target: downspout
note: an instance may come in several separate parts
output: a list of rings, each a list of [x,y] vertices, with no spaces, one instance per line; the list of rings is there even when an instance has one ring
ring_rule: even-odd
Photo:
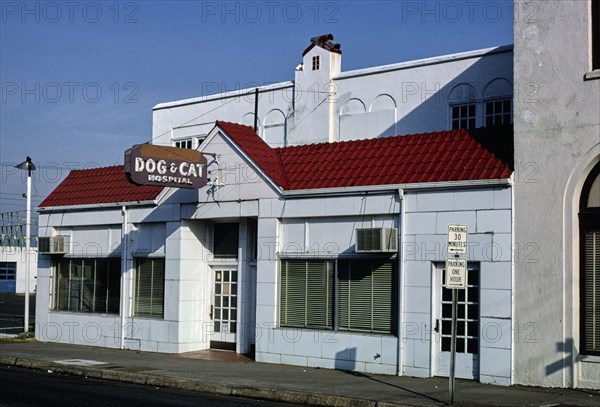
[[[128,270],[127,264],[128,252],[128,215],[126,206],[122,205],[122,211],[123,221],[121,231],[121,241],[122,247],[121,262],[122,266],[121,275],[121,322],[120,345],[120,349],[125,349],[125,344],[126,314],[128,314],[128,307],[127,307],[129,295],[129,291],[126,277]]]
[[[259,89],[257,88],[255,89],[254,98],[254,124],[253,128],[255,133],[258,134],[258,118],[259,98]]]
[[[403,314],[404,310],[404,267],[405,261],[404,257],[405,227],[405,205],[404,190],[400,187],[398,190],[398,195],[401,207],[400,208],[398,221],[399,225],[399,232],[398,253],[397,257],[398,261],[398,327],[398,338],[397,371],[397,375],[402,375],[403,371],[402,367],[403,361],[403,346],[404,324],[404,318]]]

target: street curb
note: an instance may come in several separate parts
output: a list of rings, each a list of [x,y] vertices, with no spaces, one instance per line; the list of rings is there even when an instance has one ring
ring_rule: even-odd
[[[411,405],[354,398],[341,396],[311,393],[281,389],[248,387],[250,386],[210,382],[143,373],[135,373],[111,370],[104,368],[75,366],[24,358],[0,356],[0,365],[5,365],[59,373],[81,376],[90,378],[158,387],[209,394],[223,396],[230,396],[269,401],[313,406],[330,407],[411,407]]]

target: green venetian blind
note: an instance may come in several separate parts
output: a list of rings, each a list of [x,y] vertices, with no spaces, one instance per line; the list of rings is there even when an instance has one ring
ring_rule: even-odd
[[[339,284],[338,293],[338,325],[340,329],[345,330],[394,333],[395,307],[394,291],[395,277],[395,265],[390,260],[370,260],[368,261],[345,261],[339,263],[338,280]]]
[[[583,304],[585,317],[584,318],[584,352],[600,352],[600,231],[586,231],[585,236],[585,250],[584,293],[585,303]]]
[[[316,260],[283,260],[281,264],[280,287],[280,325],[286,327],[317,328],[332,328],[333,278],[333,262]]]
[[[164,260],[160,259],[141,259],[137,261],[136,274],[136,280],[134,306],[134,315],[140,317],[163,318],[164,304]]]

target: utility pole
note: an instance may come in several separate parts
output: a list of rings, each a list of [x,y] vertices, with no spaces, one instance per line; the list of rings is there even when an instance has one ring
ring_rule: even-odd
[[[32,171],[35,170],[35,166],[29,156],[27,156],[25,161],[15,166],[16,168],[28,171],[27,180],[27,186],[26,197],[27,201],[26,218],[26,234],[25,238],[26,250],[25,257],[26,255],[26,265],[25,288],[24,332],[29,332],[29,295],[30,289],[29,285],[30,281],[30,251],[31,229],[31,179]]]

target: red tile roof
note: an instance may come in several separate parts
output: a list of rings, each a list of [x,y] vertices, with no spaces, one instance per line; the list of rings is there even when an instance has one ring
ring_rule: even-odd
[[[128,202],[155,200],[164,187],[150,186],[140,186],[130,183],[125,174],[123,165],[102,168],[83,170],[73,170],[42,202],[38,207],[49,207]]]
[[[216,125],[223,129],[248,156],[261,168],[266,172],[272,180],[284,189],[288,189],[288,185],[281,161],[276,149],[271,147],[255,133],[252,127],[229,122],[217,121]]]
[[[217,122],[218,126],[276,183],[285,190],[293,190],[378,185],[459,181],[509,178],[512,172],[512,129],[479,129],[474,131],[458,130],[352,141],[306,145],[272,149],[250,127],[226,122]]]
[[[474,131],[458,130],[352,141],[306,145],[272,149],[249,126],[219,121],[217,125],[271,180],[285,190],[294,190],[361,186],[479,180],[509,178],[512,172],[512,129],[479,129]],[[39,206],[49,207],[144,201],[155,200],[164,187],[140,186],[130,183],[125,174],[123,165],[104,168],[72,171]]]

